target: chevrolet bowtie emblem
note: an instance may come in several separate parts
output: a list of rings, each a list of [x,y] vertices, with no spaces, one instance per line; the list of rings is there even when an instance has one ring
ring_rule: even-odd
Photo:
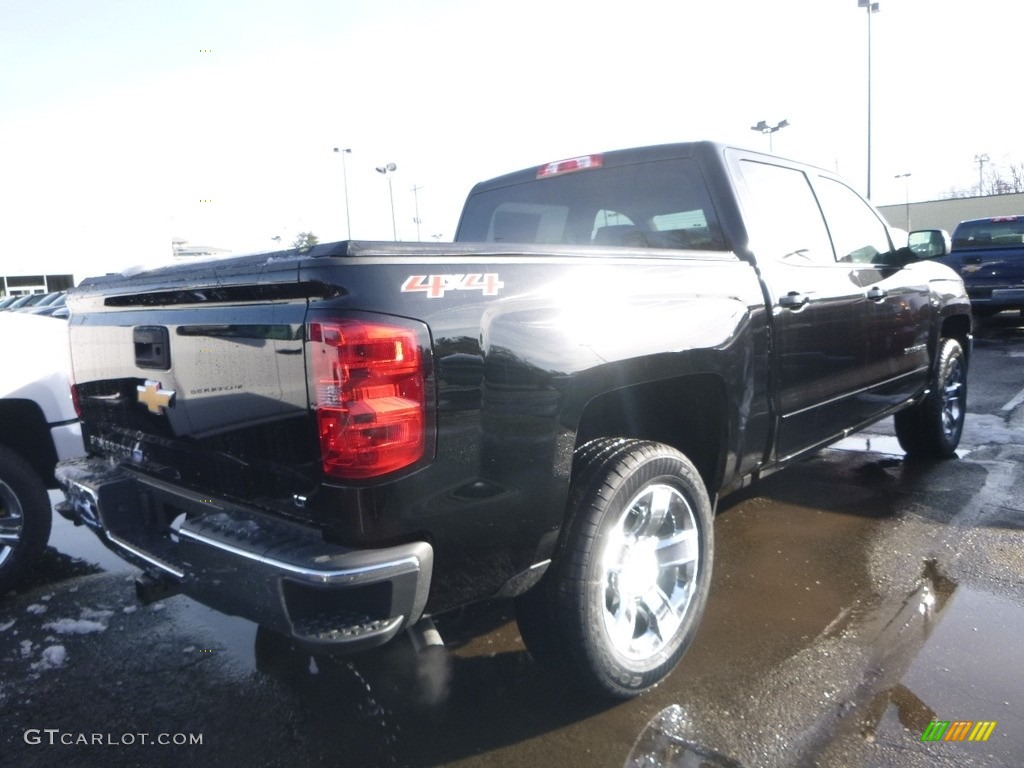
[[[175,390],[163,390],[160,382],[151,380],[147,380],[144,385],[137,386],[138,402],[144,404],[150,412],[158,415],[163,413],[162,409],[174,407]]]

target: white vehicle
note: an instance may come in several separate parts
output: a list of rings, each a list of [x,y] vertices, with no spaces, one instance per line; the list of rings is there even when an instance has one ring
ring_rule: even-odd
[[[1,313],[0,318],[0,595],[6,592],[47,545],[51,528],[52,511],[47,489],[57,487],[53,475],[56,462],[84,454],[81,429],[71,396],[69,373],[69,344],[67,323],[59,319],[20,313]]]

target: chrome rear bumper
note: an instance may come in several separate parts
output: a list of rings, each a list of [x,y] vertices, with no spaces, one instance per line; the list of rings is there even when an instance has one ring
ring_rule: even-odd
[[[110,466],[102,460],[80,459],[60,464],[55,474],[68,500],[56,508],[63,516],[93,529],[110,549],[167,585],[167,592],[179,591],[222,612],[243,617],[322,650],[356,650],[382,644],[421,617],[428,596],[434,552],[427,542],[416,542],[380,549],[351,549],[324,540],[318,530],[199,495]]]

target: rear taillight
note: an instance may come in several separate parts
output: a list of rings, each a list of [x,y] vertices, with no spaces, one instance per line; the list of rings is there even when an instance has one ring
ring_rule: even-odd
[[[69,381],[72,404],[77,417],[80,419],[82,418],[82,413],[80,397],[78,391],[77,385]]]
[[[389,323],[345,319],[310,322],[308,348],[312,406],[316,415],[323,471],[326,475],[343,479],[365,479],[384,475],[413,465],[426,457],[431,429],[425,350],[420,336],[415,329]]]

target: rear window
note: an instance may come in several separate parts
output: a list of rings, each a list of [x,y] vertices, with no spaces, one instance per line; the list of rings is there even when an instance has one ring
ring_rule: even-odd
[[[1013,216],[974,221],[961,222],[954,231],[952,250],[965,249],[993,248],[1024,245],[1024,216]]]
[[[682,158],[633,165],[586,170],[490,190],[473,195],[467,203],[457,239],[464,242],[516,243],[562,245],[587,245],[710,250],[728,250],[702,175],[694,160]]]

